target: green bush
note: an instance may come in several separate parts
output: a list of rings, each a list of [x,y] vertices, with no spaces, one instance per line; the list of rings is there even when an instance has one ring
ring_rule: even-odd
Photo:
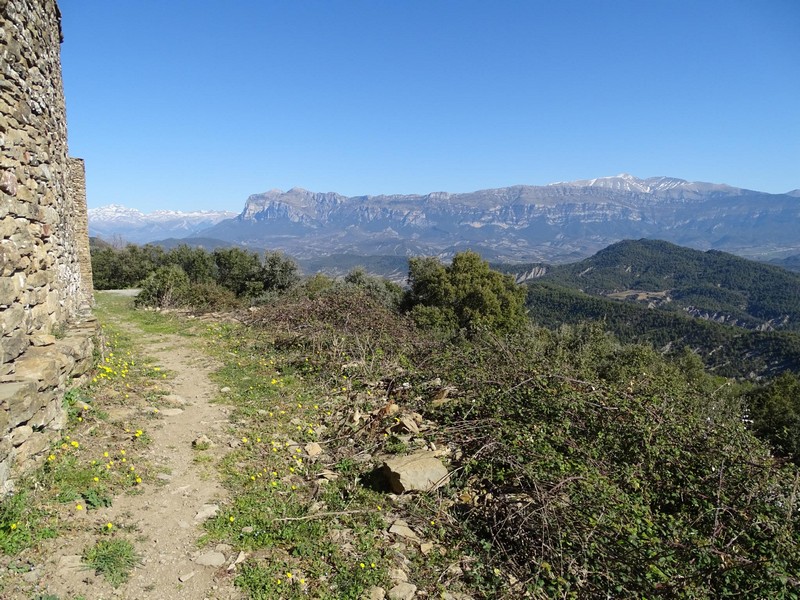
[[[171,265],[158,268],[155,272],[148,276],[142,284],[142,288],[135,301],[136,306],[147,306],[161,308],[170,308],[186,305],[186,295],[189,289],[189,279],[183,269],[176,265]]]
[[[796,463],[800,465],[800,378],[796,374],[787,372],[781,375],[774,380],[750,392],[746,398],[753,431],[771,444],[778,455],[790,458]]]
[[[458,327],[471,332],[484,328],[499,332],[509,332],[524,325],[527,321],[524,308],[526,291],[515,283],[513,277],[491,270],[488,263],[475,252],[468,251],[455,255],[452,263],[445,267],[433,258],[413,258],[409,260],[409,287],[402,305],[415,316],[422,327],[447,327],[454,322]]]
[[[191,283],[183,296],[184,304],[194,310],[203,312],[210,311],[221,311],[233,309],[241,306],[241,303],[233,292],[212,282],[204,283]]]
[[[357,288],[387,307],[397,309],[400,305],[403,295],[403,291],[402,287],[386,279],[379,277],[367,274],[363,267],[357,267],[351,271],[344,279],[345,284]]]

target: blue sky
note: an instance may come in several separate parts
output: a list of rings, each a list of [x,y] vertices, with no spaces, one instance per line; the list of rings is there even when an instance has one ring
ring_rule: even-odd
[[[86,159],[89,207],[115,203],[144,210],[241,209],[248,194],[298,187],[348,194],[459,192],[518,184],[538,184],[627,173],[642,177],[661,175],[721,183],[777,193],[800,187],[800,3],[796,0],[554,0],[550,1],[456,0],[230,0],[59,0],[63,21],[62,65],[67,103],[70,153]]]

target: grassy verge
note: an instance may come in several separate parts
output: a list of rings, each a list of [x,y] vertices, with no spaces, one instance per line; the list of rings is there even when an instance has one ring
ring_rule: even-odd
[[[151,481],[155,470],[143,457],[150,440],[148,431],[157,417],[158,400],[164,394],[163,385],[169,374],[143,356],[133,337],[118,325],[124,314],[126,319],[130,313],[130,299],[100,293],[96,312],[102,324],[102,333],[96,346],[96,364],[86,385],[68,390],[63,401],[67,416],[67,424],[49,450],[41,466],[17,483],[15,493],[0,502],[0,561],[8,572],[25,572],[45,559],[46,540],[61,536],[73,536],[89,532],[104,545],[120,546],[131,544],[127,537],[133,533],[125,523],[110,523],[94,515],[95,510],[112,505],[117,495],[140,493],[142,487]],[[123,570],[116,569],[108,578],[118,583]],[[166,329],[166,325],[153,319],[151,327]],[[0,595],[5,584],[0,579]]]
[[[238,445],[220,465],[233,501],[207,524],[206,542],[225,541],[249,553],[247,561],[239,568],[236,583],[253,598],[361,598],[375,585],[389,590],[407,577],[418,589],[437,595],[458,588],[458,576],[464,556],[463,549],[449,543],[445,525],[449,517],[441,507],[450,489],[416,497],[390,494],[378,470],[383,460],[395,453],[430,447],[423,434],[411,435],[399,424],[410,412],[409,407],[399,408],[387,396],[387,382],[377,375],[391,373],[402,377],[404,371],[394,352],[381,351],[382,336],[342,339],[337,332],[316,327],[301,338],[288,338],[275,329],[260,326],[212,325],[206,330],[208,345],[224,365],[216,375],[226,402],[233,404]],[[414,532],[411,539],[388,531],[400,519]],[[396,389],[407,390],[399,380]]]

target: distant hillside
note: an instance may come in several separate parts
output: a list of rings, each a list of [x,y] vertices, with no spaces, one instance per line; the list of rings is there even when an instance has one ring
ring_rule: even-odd
[[[592,296],[577,290],[540,279],[529,282],[527,305],[530,316],[537,324],[554,329],[564,324],[578,324],[588,322],[600,322],[603,328],[614,333],[623,343],[648,343],[666,353],[679,353],[688,348],[700,356],[710,371],[729,377],[757,377],[772,376],[788,370],[796,372],[800,370],[800,333],[785,331],[780,332],[752,331],[695,318],[685,314],[649,308],[644,305]]]
[[[89,240],[90,250],[108,248],[114,247],[109,243],[101,238],[95,237],[90,237]]]
[[[172,249],[182,245],[185,245],[196,248],[202,248],[206,250],[212,251],[219,248],[224,248],[241,247],[241,245],[226,241],[212,238],[196,237],[188,238],[169,238],[150,242],[151,245],[160,246],[166,250]],[[248,250],[259,253],[261,253],[265,250],[258,248],[247,248]]]
[[[590,295],[635,302],[651,308],[683,313],[709,320],[750,329],[769,330],[800,330],[800,276],[778,267],[744,259],[722,252],[712,250],[703,252],[656,240],[627,240],[609,246],[591,257],[575,263],[550,267],[542,277],[543,281],[582,291]]]
[[[316,273],[324,273],[333,277],[344,276],[357,267],[363,267],[367,273],[378,275],[399,283],[405,283],[408,275],[408,259],[404,256],[366,256],[341,254],[327,256],[310,259],[302,259],[297,261],[304,273],[308,275]]]
[[[768,262],[773,265],[795,272],[800,272],[800,254],[795,255],[781,259],[774,259]]]

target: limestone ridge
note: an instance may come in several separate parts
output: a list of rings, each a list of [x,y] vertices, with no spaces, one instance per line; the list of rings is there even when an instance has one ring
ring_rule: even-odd
[[[800,237],[795,226],[800,220],[800,200],[796,192],[771,194],[712,183],[692,182],[670,177],[637,178],[625,173],[617,176],[538,186],[523,185],[454,194],[440,192],[423,195],[344,196],[336,193],[315,193],[297,187],[286,192],[275,190],[249,196],[243,211],[236,218],[223,221],[194,235],[251,246],[281,249],[301,259],[336,253],[405,255],[424,254],[446,257],[468,246],[495,260],[561,262],[585,257],[621,239],[656,238],[699,249],[718,249],[753,258],[785,256],[800,250]]]

